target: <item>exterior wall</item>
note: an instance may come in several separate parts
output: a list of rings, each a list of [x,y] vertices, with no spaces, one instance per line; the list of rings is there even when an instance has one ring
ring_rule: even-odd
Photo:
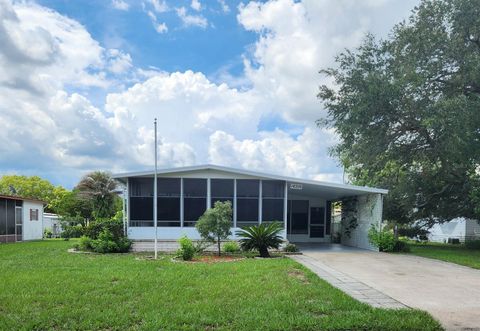
[[[48,229],[52,231],[54,237],[59,236],[62,231],[60,221],[60,219],[58,215],[49,213],[43,213],[43,227],[42,234],[44,230]]]
[[[42,239],[43,235],[43,204],[39,202],[27,201],[23,201],[23,240],[35,240]],[[38,221],[30,221],[30,209],[38,209],[39,213],[38,217]]]
[[[201,239],[199,234],[195,227],[157,227],[157,238],[160,240],[176,240],[184,235],[188,236],[191,240],[197,240]],[[144,240],[146,241],[154,239],[154,227],[129,227],[128,232],[128,237],[133,240]],[[240,228],[231,228],[232,235],[228,238],[233,240],[237,238],[235,232]],[[285,233],[284,230],[280,235],[285,238]]]
[[[307,196],[298,194],[294,194],[289,191],[288,200],[309,200],[308,221],[308,231],[310,232],[310,207],[326,207],[326,200],[318,197]],[[287,239],[292,242],[301,242],[299,243],[306,242],[331,242],[331,236],[326,234],[324,238],[310,238],[310,233],[307,234],[288,234]]]
[[[342,229],[341,242],[343,245],[378,251],[378,249],[370,244],[368,240],[368,232],[372,225],[376,226],[381,225],[383,208],[383,199],[381,194],[371,194],[367,195],[357,196],[356,210],[357,224],[358,224],[356,228],[352,230],[349,237],[345,232],[345,225],[342,220]]]

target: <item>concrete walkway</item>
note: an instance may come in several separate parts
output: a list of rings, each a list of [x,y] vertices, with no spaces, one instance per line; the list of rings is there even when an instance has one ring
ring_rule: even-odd
[[[316,273],[319,277],[358,300],[362,302],[378,308],[393,309],[408,308],[403,304],[379,291],[340,272],[311,257],[303,255],[292,255],[291,258],[299,262]]]
[[[324,248],[316,250],[311,248],[303,250],[305,261],[298,260],[314,271],[327,272],[320,277],[330,277],[326,274],[338,273],[337,278],[345,276],[378,291],[404,305],[428,311],[434,318],[438,319],[447,330],[480,330],[480,270],[474,269],[436,260],[408,255],[379,253],[361,250],[342,250],[332,251]],[[320,265],[320,269],[315,270],[315,267]],[[312,265],[311,260],[317,262]]]

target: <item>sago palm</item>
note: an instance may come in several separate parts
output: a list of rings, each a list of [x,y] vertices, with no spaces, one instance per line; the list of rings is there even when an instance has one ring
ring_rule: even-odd
[[[268,250],[269,248],[273,248],[278,249],[283,240],[280,234],[283,229],[282,223],[274,222],[272,223],[264,223],[255,226],[245,227],[240,230],[236,232],[236,235],[241,238],[239,241],[242,249],[247,250],[258,250],[261,257],[270,257]]]

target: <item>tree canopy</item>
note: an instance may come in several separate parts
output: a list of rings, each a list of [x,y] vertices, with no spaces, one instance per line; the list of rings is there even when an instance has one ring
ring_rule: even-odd
[[[231,232],[230,230],[232,226],[232,206],[230,201],[220,202],[222,201],[216,201],[213,208],[208,208],[202,216],[201,216],[196,224],[196,228],[203,239],[208,241],[217,243],[219,257],[221,253],[221,240],[227,239]]]
[[[0,178],[0,194],[11,195],[41,200],[47,203],[46,211],[57,212],[60,201],[64,195],[69,192],[61,186],[55,186],[47,180],[36,176],[5,175]]]
[[[321,86],[319,96],[328,112],[328,116],[317,123],[334,128],[340,139],[340,143],[332,149],[332,154],[339,158],[349,177],[356,184],[386,187],[391,191],[385,200],[385,219],[397,222],[406,222],[423,219],[435,222],[459,216],[478,217],[480,210],[474,208],[480,199],[478,184],[480,152],[480,7],[477,1],[461,0],[424,0],[413,10],[409,19],[395,26],[387,40],[378,40],[369,34],[360,47],[354,50],[347,50],[336,57],[336,66],[320,71],[333,79],[334,86]]]

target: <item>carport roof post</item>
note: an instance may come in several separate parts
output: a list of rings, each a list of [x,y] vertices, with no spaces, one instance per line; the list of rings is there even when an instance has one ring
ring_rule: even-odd
[[[351,196],[376,193],[381,194],[387,194],[388,190],[384,189],[352,185],[348,184],[332,183],[321,181],[284,176],[227,167],[208,164],[203,165],[163,169],[159,169],[157,173],[161,175],[210,170],[255,177],[262,179],[280,180],[284,181],[288,184],[302,184],[302,191],[306,193],[310,192],[317,195],[333,200]],[[112,177],[126,184],[126,178],[133,177],[149,177],[154,175],[154,171],[143,171],[139,172],[134,172],[114,174]]]

